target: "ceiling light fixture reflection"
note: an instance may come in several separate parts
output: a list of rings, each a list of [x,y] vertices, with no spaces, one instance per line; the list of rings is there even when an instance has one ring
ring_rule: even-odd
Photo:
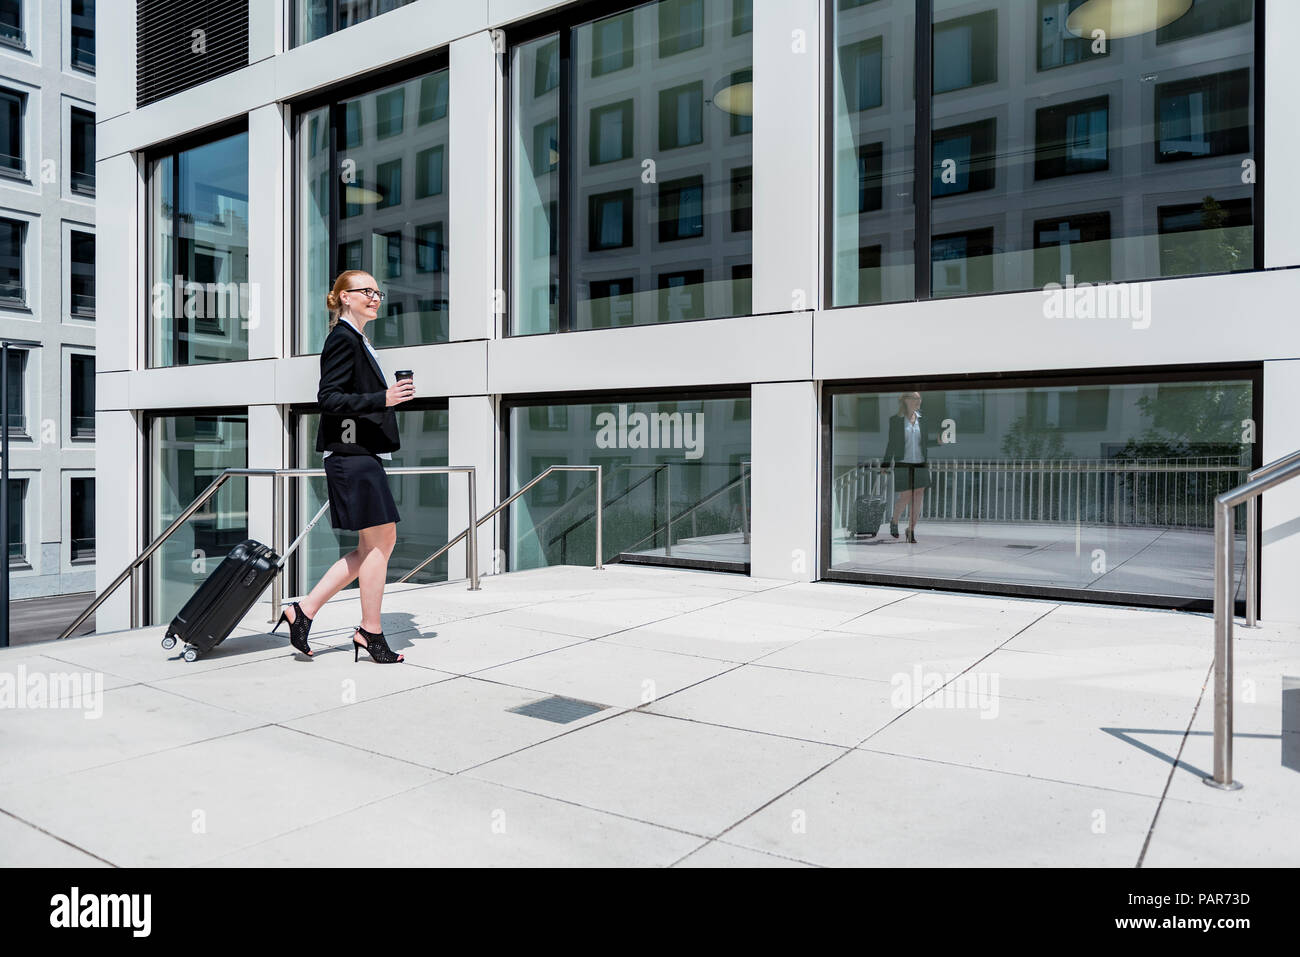
[[[753,116],[752,91],[752,69],[746,69],[734,72],[714,86],[712,97],[713,104],[723,111],[736,115]]]
[[[347,185],[345,192],[345,202],[354,205],[375,205],[383,201],[384,195],[374,190],[363,186]]]
[[[1166,26],[1185,15],[1193,5],[1193,0],[1088,0],[1068,15],[1066,29],[1076,37],[1091,38],[1099,30],[1106,39],[1118,39],[1152,32]]]

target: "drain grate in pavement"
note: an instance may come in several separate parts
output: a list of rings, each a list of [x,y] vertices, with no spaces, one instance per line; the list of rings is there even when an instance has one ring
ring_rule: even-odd
[[[1009,544],[1004,547],[1016,549],[1033,549],[1038,547],[1030,544]]]
[[[607,706],[559,696],[552,696],[509,709],[508,711],[557,723],[569,723],[606,709]]]

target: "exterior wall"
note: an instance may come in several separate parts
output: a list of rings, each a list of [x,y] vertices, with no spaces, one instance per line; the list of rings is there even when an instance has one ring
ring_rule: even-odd
[[[828,310],[822,296],[823,125],[831,120],[821,108],[823,4],[815,0],[754,4],[754,316],[504,339],[494,304],[507,237],[502,226],[501,121],[507,95],[491,30],[562,5],[534,0],[489,0],[471,3],[417,2],[294,50],[270,56],[259,47],[250,67],[133,112],[128,106],[100,123],[100,198],[116,232],[100,275],[101,321],[114,330],[100,365],[101,434],[111,426],[114,440],[102,455],[101,510],[101,535],[99,588],[105,586],[139,548],[141,465],[131,430],[140,410],[233,404],[260,408],[250,415],[251,464],[272,464],[273,409],[315,400],[317,358],[289,356],[291,147],[278,101],[450,44],[452,343],[394,349],[385,366],[414,368],[420,395],[449,398],[451,462],[479,467],[479,513],[494,501],[501,452],[496,398],[530,393],[741,385],[753,388],[753,574],[795,580],[817,579],[819,386],[840,379],[1266,361],[1262,433],[1266,461],[1300,446],[1286,423],[1300,391],[1300,337],[1288,309],[1300,288],[1300,231],[1295,192],[1281,175],[1265,193],[1266,260],[1273,272],[1154,281],[1151,326],[1138,331],[1120,322],[1045,319],[1041,292]],[[251,215],[264,314],[248,362],[144,371],[138,344],[145,304],[139,301],[142,205],[138,150],[249,113]],[[1300,593],[1289,586],[1299,562],[1300,493],[1285,489],[1265,497],[1262,614],[1300,620]],[[1299,69],[1283,48],[1287,25],[1300,26],[1300,13],[1287,0],[1267,0],[1266,101],[1281,118]],[[1267,158],[1281,171],[1299,135],[1283,118],[1268,128]],[[127,626],[126,604],[117,599],[100,612],[100,629]],[[463,527],[463,487],[452,479],[449,532]],[[105,55],[124,62],[133,55],[124,36]],[[483,529],[483,569],[490,569],[494,529]],[[282,48],[286,32],[278,21],[267,34]],[[132,79],[133,71],[116,61],[113,76]],[[253,493],[251,509],[267,508],[265,494]],[[459,575],[464,559],[451,556],[452,575]],[[796,31],[803,31],[807,52],[797,50]]]
[[[23,262],[28,309],[0,308],[0,336],[30,349],[25,373],[27,438],[11,437],[10,478],[28,479],[24,520],[26,567],[13,566],[10,572],[10,598],[17,599],[90,590],[95,587],[95,562],[70,563],[70,478],[95,476],[95,438],[70,438],[69,391],[65,383],[71,353],[95,356],[96,321],[70,317],[69,230],[96,233],[95,199],[71,191],[69,108],[96,109],[96,76],[71,68],[67,0],[31,0],[23,4],[28,52],[0,44],[0,84],[27,94],[23,125],[27,181],[0,177],[0,215],[28,223]]]

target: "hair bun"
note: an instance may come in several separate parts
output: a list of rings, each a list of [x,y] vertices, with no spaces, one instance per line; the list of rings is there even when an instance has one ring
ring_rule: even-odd
[[[327,307],[331,312],[335,312],[340,308],[341,302],[339,296],[334,292],[332,291],[327,294]]]

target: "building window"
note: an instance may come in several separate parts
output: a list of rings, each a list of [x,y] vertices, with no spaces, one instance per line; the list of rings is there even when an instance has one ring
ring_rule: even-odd
[[[933,92],[938,94],[995,82],[998,76],[997,51],[997,13],[993,9],[935,24],[933,28]]]
[[[1087,0],[1037,0],[1039,38],[1037,67],[1040,72],[1109,55],[1111,43],[1090,37],[1079,37],[1070,32],[1066,27],[1069,14],[1084,4]]]
[[[1036,116],[1035,179],[1039,180],[1068,175],[1102,171],[1109,168],[1108,151],[1109,97],[1100,97],[1038,110]]]
[[[1157,30],[1156,43],[1160,45],[1203,35],[1250,22],[1253,15],[1253,0],[1194,0],[1192,8],[1176,20]]]
[[[669,57],[693,49],[698,49],[704,45],[704,0],[662,0],[658,3],[659,39],[659,57]]]
[[[1035,284],[1041,287],[1051,283],[1068,284],[1072,282],[1109,282],[1111,278],[1111,225],[1109,212],[1055,217],[1036,221],[1034,227]]]
[[[1250,198],[1217,200],[1212,196],[1206,196],[1198,203],[1162,206],[1157,209],[1161,275],[1168,276],[1210,274],[1240,271],[1253,268],[1253,202]]]
[[[829,578],[945,588],[988,588],[995,583],[1024,594],[1088,600],[1103,592],[1144,603],[1170,605],[1211,598],[1213,581],[1202,570],[1213,563],[1215,497],[1243,482],[1252,467],[1253,447],[1242,440],[1241,421],[1251,418],[1256,382],[1239,375],[1215,377],[1202,372],[1194,377],[1150,374],[1146,378],[1097,376],[1008,387],[1004,382],[916,382],[887,392],[848,384],[829,387],[825,396],[829,427],[823,495],[831,505],[821,520]],[[919,510],[915,536],[932,550],[891,560],[876,549],[881,524],[857,504],[872,497],[892,498],[906,486],[918,490],[903,503]],[[1147,541],[1178,528],[1178,549],[1147,554],[1140,567],[1113,561],[1105,569],[1087,560],[1095,542]],[[897,412],[900,391],[921,394],[921,441],[926,467],[909,470],[902,462],[902,421]],[[951,419],[960,440],[945,443],[943,423]],[[959,564],[949,561],[958,542],[969,552]],[[1073,560],[1082,528],[1084,561]]]
[[[22,15],[22,0],[0,0],[0,42],[21,49],[26,49]]]
[[[449,198],[446,181],[449,138],[447,71],[444,67],[360,94],[303,109],[296,117],[298,207],[295,353],[319,353],[328,330],[322,303],[338,274],[347,269],[362,269],[374,275],[387,297],[368,333],[377,348],[445,341],[449,326],[443,304],[448,298],[447,234],[441,225],[435,237],[432,225],[448,222]],[[405,123],[406,105],[419,103],[419,122]],[[405,249],[416,251],[416,269],[403,269]],[[406,169],[414,169],[413,190],[404,187]]]
[[[413,0],[294,0],[293,15],[295,27],[294,34],[294,46],[300,45],[349,27],[405,5]]]
[[[993,288],[993,269],[992,262],[994,230],[990,227],[957,233],[937,235],[932,238],[932,288],[934,297],[966,295],[991,292]]]
[[[27,565],[25,534],[25,503],[29,479],[16,479],[11,477],[9,481],[8,494],[8,519],[9,563],[10,567]]]
[[[658,239],[660,243],[691,238],[700,238],[704,236],[703,201],[704,183],[702,175],[664,182],[660,184]]]
[[[245,468],[248,464],[248,420],[246,412],[214,411],[200,415],[151,415],[146,424],[149,453],[148,536],[155,538],[226,468]],[[235,545],[248,537],[248,479],[231,479],[157,550],[149,561],[149,624],[169,621]]]
[[[9,348],[8,353],[7,386],[8,400],[8,431],[10,436],[27,437],[25,409],[26,403],[25,373],[27,362],[28,349]]]
[[[753,26],[753,0],[732,0],[732,35],[737,36],[752,32]]]
[[[657,323],[675,315],[711,319],[734,314],[731,268],[752,258],[752,230],[743,228],[748,187],[738,171],[752,165],[752,29],[734,33],[735,16],[753,16],[732,0],[652,0],[632,6],[605,8],[600,19],[586,19],[579,5],[555,31],[509,47],[510,118],[508,208],[510,251],[506,334],[524,335],[589,329],[593,322],[632,325]],[[686,304],[664,309],[659,277],[668,273],[710,283],[704,290],[675,290],[672,299]],[[649,149],[655,156],[657,174],[650,181],[617,173],[620,166],[639,161]],[[691,257],[684,262],[671,240],[694,237]],[[705,229],[705,223],[734,221],[737,229]],[[561,77],[555,65],[561,56],[570,64]],[[604,293],[614,298],[603,304],[590,298]],[[628,79],[634,64],[636,83]]]
[[[95,195],[95,122],[93,113],[73,106],[70,111],[71,127],[71,175],[70,186],[73,192],[89,195]]]
[[[160,154],[149,162],[150,220],[149,250],[151,279],[150,340],[150,366],[172,366],[247,359],[250,294],[248,284],[248,133],[240,132],[193,148]]]
[[[71,64],[74,68],[93,74],[96,68],[95,47],[95,0],[70,0],[71,4],[70,16]]]
[[[876,142],[863,144],[857,151],[858,188],[857,193],[857,210],[859,214],[881,210],[883,206],[883,143]]]
[[[937,130],[933,134],[933,182],[932,195],[936,198],[991,189],[995,186],[996,154],[996,120],[991,118],[973,123]]]
[[[94,319],[96,302],[95,291],[95,234],[71,229],[70,234],[69,306],[71,315],[79,318]]]
[[[844,77],[848,111],[857,112],[881,106],[883,102],[883,41],[881,37],[874,37],[841,47],[839,52],[841,68]]]
[[[596,77],[629,68],[633,65],[632,17],[628,12],[594,22],[592,26],[592,37],[593,49],[591,67],[591,76]]]
[[[1250,148],[1250,70],[1241,69],[1217,74],[1161,84],[1156,87],[1157,114],[1159,131],[1156,146],[1156,162],[1167,162],[1248,152]]]
[[[22,177],[25,173],[23,130],[23,115],[25,100],[25,95],[0,88],[0,174],[8,174]]]
[[[731,228],[732,232],[748,231],[752,229],[752,166],[734,168],[731,172]]]
[[[589,198],[588,250],[592,252],[633,246],[633,225],[632,220],[633,192],[630,188],[602,194],[595,194]]]
[[[703,143],[703,84],[697,82],[661,91],[659,97],[659,149],[665,150]]]
[[[70,499],[69,529],[70,533],[70,561],[75,564],[94,562],[96,553],[95,528],[95,479],[91,477],[71,477],[69,481]]]
[[[702,290],[704,279],[703,270],[688,270],[661,274],[657,278],[659,295],[659,322],[673,322],[704,318],[704,308]]]
[[[93,439],[95,435],[95,356],[74,354],[70,356],[70,434],[73,439]]]
[[[634,125],[632,100],[625,100],[608,106],[592,108],[590,124],[589,162],[593,166],[622,160],[632,157]]]
[[[24,222],[0,218],[0,306],[21,307],[26,306],[26,291],[24,285],[24,245],[26,226]]]
[[[741,570],[750,558],[747,540],[749,507],[750,401],[748,395],[603,399],[575,404],[505,404],[504,417],[507,436],[507,492],[514,492],[551,465],[601,465],[605,516],[602,560],[634,562],[641,560],[670,564],[704,560]],[[592,501],[596,479],[590,472],[553,473],[523,495],[517,507],[509,510],[504,534],[509,571],[563,564],[592,564],[596,561]]]

